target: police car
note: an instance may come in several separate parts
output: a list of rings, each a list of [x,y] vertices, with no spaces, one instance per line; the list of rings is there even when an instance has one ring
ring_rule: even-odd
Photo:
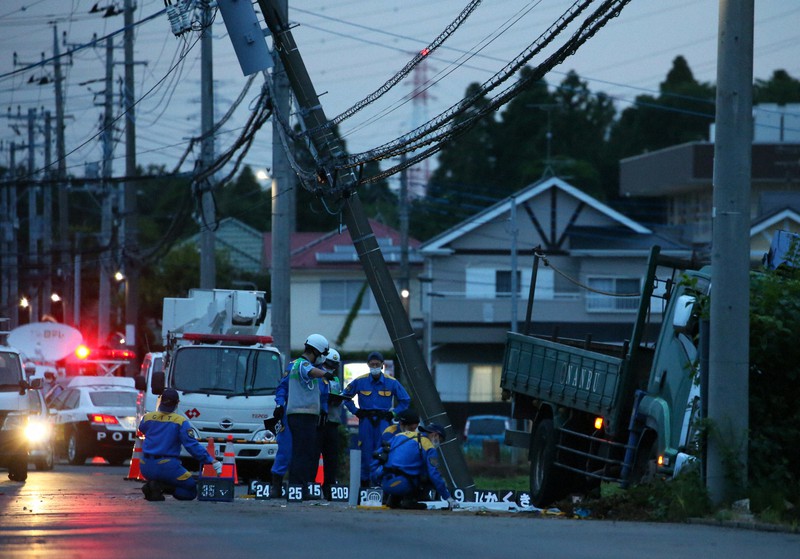
[[[49,409],[55,416],[55,443],[57,455],[65,455],[70,464],[83,464],[88,457],[101,456],[113,465],[120,465],[127,459],[131,458],[136,432],[136,402],[138,394],[132,378],[105,377],[72,377],[62,392],[49,401]]]

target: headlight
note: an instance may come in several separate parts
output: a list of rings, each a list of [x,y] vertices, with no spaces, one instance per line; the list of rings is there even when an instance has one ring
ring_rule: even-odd
[[[24,430],[25,435],[28,441],[34,443],[41,442],[49,438],[51,430],[51,425],[47,422],[37,418],[30,418],[27,425]]]
[[[274,433],[267,429],[262,429],[255,432],[251,440],[255,442],[275,442],[276,438]]]
[[[6,417],[3,423],[2,430],[11,430],[22,429],[26,427],[27,423],[28,413],[10,412]]]

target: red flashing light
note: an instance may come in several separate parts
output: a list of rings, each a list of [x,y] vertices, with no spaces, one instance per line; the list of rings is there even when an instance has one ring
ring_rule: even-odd
[[[75,356],[79,359],[83,360],[88,358],[91,352],[87,345],[81,344],[75,350]]]
[[[88,418],[91,423],[98,425],[117,425],[118,421],[116,417],[112,415],[102,414],[88,414]]]
[[[265,344],[273,343],[273,336],[217,334],[193,333],[184,333],[181,337],[185,340],[202,343],[228,342],[249,345],[258,343]]]
[[[420,51],[420,53],[423,57],[427,56],[430,52],[430,50],[426,47]]]

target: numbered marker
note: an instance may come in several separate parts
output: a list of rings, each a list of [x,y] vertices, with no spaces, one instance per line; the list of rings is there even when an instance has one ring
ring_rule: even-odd
[[[349,500],[349,486],[337,485],[331,486],[331,501],[340,502],[345,502]]]
[[[287,501],[292,502],[302,502],[303,496],[303,486],[299,484],[290,484],[287,488],[288,493],[287,496]]]
[[[458,488],[453,491],[453,496],[455,500],[461,503],[465,502],[465,494],[463,489]]]

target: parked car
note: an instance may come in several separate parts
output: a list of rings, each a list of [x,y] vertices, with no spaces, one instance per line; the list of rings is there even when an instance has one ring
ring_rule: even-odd
[[[57,455],[65,455],[70,464],[83,464],[88,457],[101,456],[113,465],[120,465],[127,459],[131,458],[136,432],[136,403],[138,392],[134,386],[132,378],[116,377],[73,377],[60,394],[50,400],[49,407],[55,415],[55,445]]]
[[[474,449],[482,449],[484,440],[496,440],[502,445],[506,429],[510,427],[511,418],[498,415],[474,415],[467,418],[464,431],[464,446],[465,450]]]
[[[48,471],[54,469],[55,455],[53,435],[53,417],[49,412],[44,395],[41,390],[28,390],[28,396],[31,413],[28,419],[28,424],[25,429],[25,435],[29,442],[29,462],[33,462],[37,470]]]

